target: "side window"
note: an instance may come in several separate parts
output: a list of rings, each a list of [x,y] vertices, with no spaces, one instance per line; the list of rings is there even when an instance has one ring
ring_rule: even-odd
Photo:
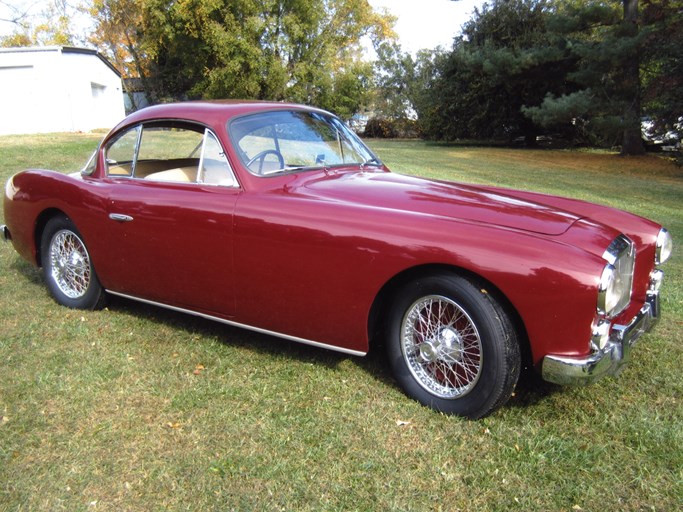
[[[110,142],[106,149],[106,153],[107,174],[118,176],[133,176],[135,157],[141,126],[138,126],[125,132],[114,140]]]
[[[204,133],[203,127],[191,125],[186,126],[168,125],[161,124],[143,127],[135,168],[135,177],[159,181],[184,182],[196,182]]]
[[[139,125],[121,134],[109,143],[105,151],[108,175],[133,177],[146,180],[179,183],[201,183],[225,186],[237,186],[237,181],[219,141],[211,131],[203,126],[175,121],[155,121],[143,125]]]
[[[226,186],[234,186],[237,184],[223,149],[213,133],[207,129],[205,132],[198,182],[208,184]]]

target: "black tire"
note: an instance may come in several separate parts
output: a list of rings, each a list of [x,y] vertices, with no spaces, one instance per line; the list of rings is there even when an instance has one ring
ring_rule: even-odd
[[[509,316],[499,302],[475,281],[456,275],[445,274],[423,278],[403,288],[394,302],[388,317],[387,334],[387,352],[395,378],[408,396],[429,407],[442,412],[476,419],[486,416],[504,404],[510,397],[518,380],[521,366],[520,348],[517,333]]]
[[[92,310],[103,308],[106,296],[97,276],[84,241],[82,237],[70,219],[63,216],[57,216],[48,221],[42,233],[41,240],[41,260],[45,282],[51,294],[58,303],[71,308]]]

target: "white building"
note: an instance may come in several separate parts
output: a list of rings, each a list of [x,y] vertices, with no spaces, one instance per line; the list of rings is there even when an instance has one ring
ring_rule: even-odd
[[[52,46],[54,47],[0,48],[0,134],[18,134],[87,131],[99,128],[111,128],[125,116],[122,90],[121,75],[108,60],[94,50],[79,48]]]

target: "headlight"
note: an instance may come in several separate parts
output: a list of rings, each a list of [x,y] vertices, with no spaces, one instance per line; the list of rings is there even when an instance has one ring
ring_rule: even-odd
[[[635,263],[635,251],[633,243],[625,235],[619,235],[612,243],[602,256],[608,262],[604,268],[599,282],[597,309],[599,314],[609,317],[615,316],[625,309],[630,301],[632,289],[633,275]]]
[[[657,237],[656,245],[656,249],[655,264],[660,265],[667,261],[671,255],[673,246],[672,238],[669,232],[665,229],[661,228]]]

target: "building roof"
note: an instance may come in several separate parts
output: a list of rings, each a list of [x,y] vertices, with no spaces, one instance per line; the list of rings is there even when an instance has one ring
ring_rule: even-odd
[[[123,76],[110,61],[96,50],[86,48],[63,46],[35,46],[33,47],[22,47],[0,48],[0,53],[7,53],[54,52],[80,54],[92,55],[97,57],[115,73],[120,77]]]

